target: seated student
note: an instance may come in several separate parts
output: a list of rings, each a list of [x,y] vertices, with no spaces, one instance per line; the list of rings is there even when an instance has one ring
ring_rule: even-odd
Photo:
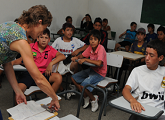
[[[146,53],[145,59],[146,65],[144,65],[134,68],[130,75],[126,84],[122,92],[123,95],[125,99],[129,101],[130,103],[131,108],[136,112],[142,113],[141,112],[142,110],[145,111],[145,108],[139,103],[144,103],[151,106],[159,108],[163,110],[164,110],[164,87],[163,83],[162,83],[165,76],[165,67],[160,66],[158,65],[160,61],[164,58],[165,54],[165,48],[164,50],[165,43],[159,40],[152,40],[147,44]],[[137,117],[139,116],[131,115],[130,120],[144,120],[144,119]],[[133,92],[139,95],[138,99],[136,100],[130,93]],[[164,120],[165,118],[165,116],[163,115],[157,120]]]
[[[124,41],[120,42],[115,45],[115,51],[118,51],[118,48],[121,47],[125,47],[125,50],[128,52],[132,43],[135,41],[133,40],[129,40],[131,39],[135,39],[136,35],[136,30],[137,24],[134,22],[133,21],[130,25],[131,29],[128,29],[118,37],[120,38],[124,35],[126,35]]]
[[[104,47],[107,52],[107,36],[108,36],[106,31],[104,31],[100,28],[102,28],[102,20],[99,16],[98,18],[96,18],[93,25],[94,29],[99,30],[101,33],[101,40],[100,44],[104,46]],[[89,37],[90,39],[89,34],[88,34],[81,40],[84,41],[88,46],[89,44]]]
[[[165,41],[165,27],[161,26],[157,29],[157,36],[159,40],[161,40]]]
[[[71,16],[67,16],[65,20],[66,20],[66,23],[69,23],[72,24],[72,17]],[[56,33],[60,35],[63,35],[62,28]],[[72,25],[73,26],[73,31],[75,31],[75,27]],[[74,33],[74,32],[73,32]]]
[[[42,32],[44,33],[37,38],[37,42],[33,43],[30,44],[32,50],[33,56],[34,61],[37,66],[39,70],[45,77],[51,84],[52,82],[52,88],[56,93],[62,81],[62,76],[58,73],[52,73],[52,66],[60,61],[64,60],[65,58],[65,56],[50,46],[49,47],[48,43],[50,40],[50,31],[47,29],[46,29]],[[26,71],[21,74],[19,79],[18,81],[20,89],[24,92],[26,89],[33,85],[36,85],[34,81],[28,72]]]
[[[87,13],[83,19],[82,18],[81,25],[80,24],[81,28],[88,30],[92,30],[93,28],[93,24],[91,18],[92,17],[88,14]],[[83,21],[86,20],[86,22],[84,24]]]
[[[72,37],[73,33],[73,28],[72,24],[68,23],[64,23],[66,24],[63,24],[62,31],[64,35],[63,37],[60,37],[56,39],[52,45],[52,47],[56,49],[67,57],[74,56],[75,56],[80,52],[84,51],[84,50],[89,46],[85,45],[85,43],[78,39],[74,37]],[[71,63],[68,65],[66,66],[70,67],[68,69],[75,73],[78,72],[78,64],[77,62],[71,62],[71,59],[70,57],[70,61]]]
[[[152,40],[157,39],[157,34],[155,33],[154,32],[155,27],[154,24],[148,24],[147,26],[149,34],[148,32],[146,35],[145,41],[146,39],[147,41],[147,43]]]
[[[71,76],[73,77],[71,78],[73,82],[82,93],[82,91],[83,87],[88,84],[96,85],[102,80],[103,80],[106,75],[107,69],[107,65],[106,52],[103,46],[101,45],[100,44],[101,40],[101,36],[100,31],[96,30],[92,30],[89,35],[90,38],[89,39],[90,44],[88,48],[80,55],[72,58],[72,61],[75,61],[76,59],[80,59],[78,62],[81,64],[86,61],[87,62],[97,65],[99,67],[91,67],[85,70],[83,70]],[[89,87],[86,88],[84,95],[84,104],[83,108],[84,108],[88,107],[89,103],[89,99],[91,102],[92,107],[91,109],[94,113],[98,108],[98,96],[92,94],[93,88]],[[99,66],[104,65],[101,67]],[[90,58],[90,59],[87,58],[91,57]]]
[[[109,25],[108,24],[108,19],[104,18],[102,24],[102,30],[107,31],[108,35],[108,39],[112,39],[111,36],[111,29]]]
[[[136,34],[138,41],[136,41],[133,43],[132,44],[129,52],[137,54],[145,55],[146,49],[147,44],[144,40],[146,36],[146,30],[143,28],[139,28]],[[122,73],[123,70],[127,70],[128,69],[128,65],[126,64],[130,64],[131,61],[129,61],[126,59],[125,59],[121,68],[120,69],[119,73],[118,84],[120,84],[120,80]],[[138,60],[135,65],[138,66],[144,64],[145,59],[141,59],[140,64]],[[117,74],[117,70],[115,73],[115,77]],[[131,66],[130,69],[132,69]]]

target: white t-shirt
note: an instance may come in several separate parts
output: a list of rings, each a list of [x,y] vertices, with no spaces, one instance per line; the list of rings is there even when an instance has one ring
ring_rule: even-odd
[[[165,67],[157,66],[159,67],[155,70],[152,70],[148,69],[146,65],[144,65],[134,68],[130,75],[126,84],[127,85],[129,85],[135,93],[139,95],[138,101],[141,103],[144,103],[151,106],[164,110],[164,90],[165,88],[161,87],[161,84],[163,80],[163,77],[165,77]]]
[[[73,39],[69,42],[65,42],[63,41],[63,37],[60,37],[58,38],[53,42],[52,47],[54,48],[66,56],[66,57],[74,51],[78,49],[79,48],[83,47],[85,44],[85,43],[78,39],[74,37],[71,38]]]

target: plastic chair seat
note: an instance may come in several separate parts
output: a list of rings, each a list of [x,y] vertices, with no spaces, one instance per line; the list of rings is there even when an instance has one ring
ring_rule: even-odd
[[[80,119],[71,114],[68,115],[64,117],[60,118],[60,120],[80,120]]]
[[[36,92],[41,92],[41,89],[37,86],[31,86],[30,88],[25,90],[24,94],[27,96],[28,96]]]
[[[99,82],[97,86],[102,88],[106,88],[108,85],[113,84],[115,84],[119,81],[117,80],[112,78],[106,77],[105,78],[105,79]]]

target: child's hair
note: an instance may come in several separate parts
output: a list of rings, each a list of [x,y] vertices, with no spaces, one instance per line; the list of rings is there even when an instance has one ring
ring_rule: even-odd
[[[147,28],[151,27],[153,30],[153,32],[155,28],[154,24],[149,24],[148,23]]]
[[[66,20],[66,23],[68,19],[71,19],[72,21],[72,17],[71,16],[67,16],[65,20]]]
[[[100,42],[101,38],[101,34],[99,30],[97,30],[93,29],[89,34],[89,39],[92,34],[94,38],[95,36]]]
[[[87,16],[91,19],[92,22],[91,16],[88,14],[84,15]]]
[[[131,22],[130,26],[133,26],[134,24],[137,25],[137,23],[135,22]]]
[[[22,15],[18,18],[15,20],[17,22],[22,25],[23,24],[28,24],[30,26],[35,25],[40,21],[38,20],[42,20],[42,25],[48,24],[46,25],[50,26],[51,25],[52,19],[53,18],[50,12],[50,10],[49,12],[45,5],[35,5],[37,6],[33,6],[27,11],[24,10]]]
[[[103,22],[107,22],[108,24],[108,19],[104,18],[103,21]]]
[[[50,39],[50,32],[48,28],[46,28],[43,32],[44,36],[46,33],[49,37]]]
[[[102,26],[102,19],[99,17],[97,17],[96,19],[95,17],[94,24],[97,22],[99,22]]]
[[[158,31],[162,31],[165,35],[165,28],[162,26],[161,26],[157,29],[157,33]]]
[[[162,41],[158,39],[155,39],[151,41],[147,44],[147,47],[152,48],[157,51],[158,57],[162,55],[165,56],[165,52],[164,45],[165,47],[165,42]]]
[[[62,27],[63,30],[65,31],[66,28],[72,28],[73,30],[73,25],[69,23],[64,23]]]

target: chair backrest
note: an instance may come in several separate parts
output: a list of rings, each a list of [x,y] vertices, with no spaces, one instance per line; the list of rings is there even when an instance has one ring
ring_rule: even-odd
[[[107,65],[120,68],[122,65],[123,60],[123,56],[114,54],[112,53],[107,53]]]
[[[112,31],[111,32],[111,36],[113,40],[115,40],[116,32]]]
[[[115,40],[108,40],[107,47],[107,49],[114,50],[116,42]]]

